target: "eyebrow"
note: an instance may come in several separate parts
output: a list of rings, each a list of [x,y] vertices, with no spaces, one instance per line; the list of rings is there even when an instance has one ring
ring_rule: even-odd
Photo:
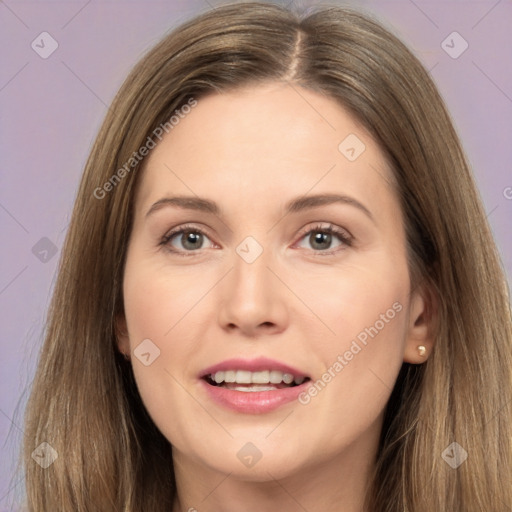
[[[286,213],[295,213],[307,209],[338,203],[345,204],[353,206],[359,209],[364,213],[372,220],[375,220],[369,209],[356,199],[346,195],[330,194],[318,194],[320,195],[305,196],[295,199],[287,203],[285,209]]]
[[[370,219],[374,221],[373,215],[368,208],[356,199],[346,195],[330,194],[320,194],[316,195],[304,196],[289,201],[285,206],[285,214],[296,213],[305,210],[332,204],[346,204],[357,208],[367,215]],[[146,217],[167,206],[172,206],[183,209],[187,209],[205,212],[222,217],[221,208],[213,201],[195,196],[175,196],[173,197],[165,197],[157,201],[151,206],[146,214]]]

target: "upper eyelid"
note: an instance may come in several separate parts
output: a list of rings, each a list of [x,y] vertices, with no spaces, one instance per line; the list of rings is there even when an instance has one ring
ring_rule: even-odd
[[[320,222],[315,222],[317,223],[313,226],[308,225],[304,228],[300,230],[302,234],[306,234],[316,230],[319,231],[331,231],[335,234],[346,234],[348,239],[349,238],[353,239],[353,235],[345,228],[326,221],[323,227]]]
[[[179,224],[174,227],[169,229],[164,236],[167,236],[172,234],[181,233],[179,232],[190,230],[188,231],[193,231],[195,230],[199,232],[206,233],[209,231],[208,229],[203,227],[199,227],[195,223],[191,222],[192,223]]]

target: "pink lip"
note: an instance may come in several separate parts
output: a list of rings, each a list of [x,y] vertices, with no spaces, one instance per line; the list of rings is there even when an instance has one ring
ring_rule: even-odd
[[[289,388],[278,389],[271,391],[245,392],[228,389],[211,385],[205,380],[201,378],[200,383],[203,386],[210,398],[220,405],[228,408],[237,412],[255,414],[259,414],[269,412],[274,410],[281,406],[298,399],[298,396],[311,384],[310,380],[306,381],[300,385]]]
[[[260,357],[252,360],[236,359],[230,359],[207,368],[200,373],[199,377],[202,378],[208,375],[216,373],[217,371],[244,370],[254,372],[268,370],[272,371],[273,370],[291,374],[297,377],[302,376],[306,377],[309,376],[302,371],[275,360],[264,357]]]
[[[217,403],[222,406],[241,413],[258,414],[269,412],[297,399],[300,395],[312,381],[308,380],[297,386],[269,391],[247,392],[232,390],[211,385],[203,378],[218,371],[238,370],[255,371],[274,370],[294,375],[308,377],[305,373],[288,365],[263,357],[251,360],[234,359],[227,360],[203,370],[200,375],[200,382],[210,398]]]

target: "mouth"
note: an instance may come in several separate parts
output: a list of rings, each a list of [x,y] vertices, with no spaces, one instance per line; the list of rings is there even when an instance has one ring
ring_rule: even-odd
[[[297,400],[298,396],[310,385],[311,378],[302,371],[282,363],[263,357],[254,360],[236,359],[225,361],[206,369],[198,376],[207,397],[219,406],[233,410],[239,413],[256,414],[267,413]]]
[[[205,382],[210,385],[236,391],[247,392],[253,392],[272,391],[299,386],[311,379],[303,375],[296,375],[278,370],[266,370],[253,372],[246,370],[232,370],[224,371],[220,370],[206,375],[202,377]]]

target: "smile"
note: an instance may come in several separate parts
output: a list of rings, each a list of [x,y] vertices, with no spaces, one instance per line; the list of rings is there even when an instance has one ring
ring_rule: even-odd
[[[205,376],[208,383],[215,386],[220,386],[228,389],[245,392],[270,391],[287,387],[293,387],[301,384],[308,378],[304,376],[297,376],[277,370],[266,370],[254,372],[243,370],[229,370],[227,371],[219,371]]]
[[[300,371],[281,363],[264,358],[252,361],[236,360],[226,361],[204,371],[200,377],[202,384],[210,399],[222,406],[238,412],[255,414],[269,412],[290,402],[295,400],[308,384],[311,379]]]

